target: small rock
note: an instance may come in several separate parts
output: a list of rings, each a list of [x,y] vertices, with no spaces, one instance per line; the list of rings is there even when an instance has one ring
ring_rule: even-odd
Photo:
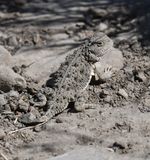
[[[63,123],[63,119],[61,118],[56,118],[56,123]]]
[[[42,107],[46,105],[47,99],[45,95],[41,93],[37,93],[35,97],[35,101],[36,100],[35,102],[32,98],[30,101],[30,103],[34,105],[34,107]]]
[[[7,96],[15,98],[19,98],[19,93],[17,91],[11,90],[11,91],[7,93]]]
[[[126,100],[128,97],[128,95],[124,89],[119,89],[118,94],[125,98]]]
[[[11,109],[9,104],[7,104],[4,106],[5,114],[7,112],[11,112]]]
[[[34,107],[30,107],[30,112],[34,115],[39,118],[41,116],[38,110]]]
[[[16,111],[18,107],[18,103],[17,105],[16,102],[14,102],[10,101],[9,104],[10,107],[12,111]]]
[[[19,109],[22,111],[27,112],[29,108],[29,103],[24,101],[21,99],[19,101]]]
[[[100,23],[96,28],[100,31],[104,31],[109,27],[104,23]]]
[[[32,83],[28,84],[28,88],[27,86],[29,92],[32,94],[38,93],[37,92],[39,89],[40,91],[40,88],[38,84],[31,82]]]
[[[38,125],[34,127],[34,131],[37,132],[43,131],[42,130],[42,126],[38,126]]]
[[[104,98],[108,96],[106,95],[109,95],[109,92],[105,90],[102,90],[102,92],[100,92],[100,96],[99,94],[100,98]]]
[[[124,68],[125,73],[129,74],[131,77],[133,74],[133,72],[132,67],[128,66]]]
[[[1,140],[5,137],[5,133],[3,129],[0,129],[0,140]]]
[[[18,42],[16,36],[13,35],[13,36],[8,37],[7,40],[8,45],[13,46],[17,46],[18,44]]]
[[[0,32],[0,37],[4,39],[5,39],[9,36],[8,35],[1,31]],[[0,14],[1,14],[1,13],[0,12]]]
[[[0,65],[9,65],[12,57],[10,53],[2,46],[0,44]]]
[[[26,87],[26,82],[24,78],[18,74],[14,72],[11,68],[5,65],[0,65],[0,90],[5,91],[3,92],[7,92],[14,88],[15,87],[17,89],[27,88]]]
[[[110,103],[112,99],[112,97],[110,96],[106,96],[104,99],[104,100],[106,103]]]
[[[99,8],[93,7],[95,8],[91,8],[87,11],[90,12],[92,14],[93,14],[94,17],[103,17],[107,16],[108,13],[107,10]]]
[[[21,67],[17,66],[13,66],[12,68],[14,72],[20,74],[22,70]]]
[[[27,125],[31,124],[36,123],[36,116],[32,113],[28,113],[23,115],[17,120],[20,122],[24,124],[28,124]]]
[[[136,78],[141,81],[144,82],[146,82],[147,78],[145,77],[144,72],[139,72],[136,74]]]
[[[2,106],[8,103],[7,102],[7,101],[4,95],[5,94],[0,94],[0,106]]]
[[[142,47],[141,47],[140,43],[136,42],[135,43],[131,45],[131,47],[133,50],[133,51],[138,53],[138,52],[142,51]]]
[[[144,105],[148,107],[150,107],[150,98],[146,98],[144,102]]]

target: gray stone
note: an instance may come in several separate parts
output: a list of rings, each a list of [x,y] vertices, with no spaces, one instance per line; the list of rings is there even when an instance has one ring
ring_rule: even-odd
[[[19,101],[19,109],[22,111],[27,112],[29,108],[29,103],[24,101],[25,100],[21,99]]]
[[[17,91],[11,90],[11,91],[7,93],[7,96],[15,98],[18,98],[19,97],[19,93]]]
[[[105,23],[100,23],[97,27],[98,30],[101,31],[105,31],[108,27]]]
[[[2,106],[8,103],[7,102],[7,101],[4,94],[0,94],[0,106]]]
[[[24,124],[30,124],[34,123],[35,119],[36,121],[36,116],[35,115],[31,113],[26,113],[28,114],[21,115],[23,116],[19,118],[19,122],[23,123]]]
[[[128,97],[128,95],[124,89],[119,89],[118,94],[125,98],[126,100]]]
[[[4,138],[5,134],[4,130],[2,129],[0,129],[0,140],[2,140]]]
[[[26,82],[24,78],[18,74],[13,71],[12,69],[7,66],[4,65],[0,65],[0,90],[5,91],[5,92],[10,91],[13,87],[21,89],[21,88],[25,88],[26,86]]]
[[[146,82],[147,79],[145,75],[144,76],[144,72],[138,72],[138,75],[137,73],[136,77],[143,82]]]
[[[10,62],[12,57],[10,53],[2,46],[0,44],[0,65],[7,64],[5,65],[9,65]]]
[[[8,44],[8,45],[13,46],[17,46],[18,44],[17,39],[15,35],[11,36],[7,38]]]
[[[146,98],[144,102],[144,105],[148,107],[150,107],[150,98]]]

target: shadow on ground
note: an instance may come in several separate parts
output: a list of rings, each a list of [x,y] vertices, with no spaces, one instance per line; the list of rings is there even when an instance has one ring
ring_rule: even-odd
[[[150,1],[146,0],[145,1],[137,0],[93,0],[95,1],[89,0],[81,0],[83,1],[77,0],[76,1],[70,0],[63,0],[65,1],[57,0],[31,0],[33,1],[27,0],[15,0],[10,2],[9,0],[4,1],[0,0],[0,6],[1,12],[8,12],[12,14],[6,18],[0,18],[1,27],[9,27],[7,28],[18,26],[23,27],[31,25],[38,27],[47,27],[63,26],[70,23],[82,23],[86,25],[83,27],[93,27],[95,24],[95,19],[98,19],[99,22],[104,21],[104,18],[110,20],[115,18],[118,23],[124,24],[128,21],[132,22],[136,21],[135,25],[132,26],[131,30],[135,29],[135,32],[141,33],[143,40],[148,39],[150,35],[149,31],[150,23],[150,14],[149,10],[150,6]],[[99,15],[99,16],[94,15],[92,12],[88,12],[91,7],[95,10],[95,9],[99,9],[112,10],[111,14],[109,14],[103,17]],[[16,16],[11,16],[14,12]]]

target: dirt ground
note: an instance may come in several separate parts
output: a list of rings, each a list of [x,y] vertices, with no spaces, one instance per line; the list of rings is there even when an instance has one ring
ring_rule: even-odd
[[[0,91],[0,95],[7,95],[7,102],[0,106],[0,160],[44,160],[67,152],[80,147],[87,146],[99,147],[120,157],[128,159],[136,158],[143,160],[150,160],[150,42],[150,34],[149,30],[150,24],[150,14],[149,10],[150,4],[147,0],[143,2],[136,0],[129,1],[123,0],[98,0],[92,1],[78,0],[74,1],[70,0],[14,0],[10,2],[0,0],[0,45],[7,49],[11,56],[12,61],[8,64],[13,70],[22,76],[27,82],[27,86],[22,90],[15,89],[14,96],[10,96],[10,91]],[[43,109],[32,105],[29,100],[36,97],[36,93],[41,89],[50,74],[58,68],[60,64],[71,49],[78,47],[89,34],[96,31],[100,31],[106,33],[109,37],[113,39],[115,47],[122,51],[124,59],[124,67],[109,80],[105,82],[98,83],[92,82],[88,88],[89,98],[87,103],[98,104],[97,106],[82,112],[75,112],[72,108],[72,104],[62,113],[55,117],[41,128],[21,129],[27,126],[24,121],[19,121],[18,117],[26,115],[35,116],[41,116]]]

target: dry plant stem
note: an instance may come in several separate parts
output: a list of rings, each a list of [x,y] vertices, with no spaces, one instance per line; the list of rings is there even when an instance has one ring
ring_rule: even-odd
[[[1,152],[0,151],[0,155],[4,160],[8,160],[8,158]]]
[[[10,135],[15,133],[21,131],[29,129],[32,129],[36,127],[44,125],[46,122],[47,124],[48,119],[47,121],[45,121],[41,123],[34,126],[25,127],[23,128],[17,129],[13,131],[8,132],[7,135]]]

